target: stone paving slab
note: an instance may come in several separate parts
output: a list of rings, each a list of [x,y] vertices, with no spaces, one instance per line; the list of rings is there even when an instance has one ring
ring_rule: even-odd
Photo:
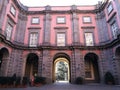
[[[93,85],[95,84],[91,85],[80,85],[68,84],[64,84],[58,83],[60,84],[56,83],[58,84],[52,84],[46,85],[39,87],[34,87],[20,88],[0,88],[0,90],[120,90],[120,86],[119,85],[117,86],[118,85],[113,86],[115,85]]]

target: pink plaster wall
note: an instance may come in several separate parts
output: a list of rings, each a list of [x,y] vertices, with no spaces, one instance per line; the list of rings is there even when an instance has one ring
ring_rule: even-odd
[[[7,21],[9,15],[11,18],[15,23],[18,23],[17,21],[18,19],[18,15],[19,11],[15,4],[10,0],[9,1],[9,2],[7,6],[6,14],[5,18],[3,22],[4,23],[2,27],[2,30],[5,31],[6,29]],[[12,4],[16,10],[16,15],[14,17],[10,12],[10,8]],[[15,25],[13,29],[11,40],[12,41],[14,41],[15,32],[16,28],[16,24]]]
[[[109,3],[107,5],[105,9],[106,19],[107,21],[106,22],[111,18],[114,13],[116,13],[117,18],[116,16],[118,25],[119,29],[120,27],[120,23],[119,25],[120,21],[117,11],[118,13],[115,2],[114,1],[114,0],[111,2],[111,1],[108,1],[112,3],[111,4],[113,5],[113,11],[109,14],[108,15],[107,8],[109,4]],[[113,37],[112,39],[112,33],[111,28],[108,22],[108,30],[109,36],[112,41]]]
[[[79,19],[79,26],[80,38],[80,42],[83,43],[84,43],[85,39],[84,41],[84,29],[80,28],[83,27],[85,27],[90,26],[94,27],[96,28],[90,30],[93,30],[93,34],[95,38],[94,39],[96,44],[100,43],[99,42],[98,36],[98,32],[96,22],[96,18],[95,20],[96,15],[94,14],[80,14],[78,15]],[[85,16],[90,16],[91,18],[92,23],[83,23],[83,17]]]
[[[38,44],[41,44],[43,40],[43,33],[44,27],[43,29],[44,23],[44,16],[42,15],[28,15],[27,17],[28,19],[26,28],[25,35],[24,43],[27,44],[29,43],[29,28],[39,28],[38,31],[39,29],[39,40],[38,38],[39,42]],[[31,21],[33,17],[39,17],[40,21],[40,23],[38,24],[31,24]],[[34,29],[34,30],[35,30],[36,29]]]
[[[51,28],[51,41],[50,39],[51,43],[51,44],[55,45],[56,43],[56,33],[55,33],[57,30],[53,28],[58,27],[68,27],[68,29],[65,29],[67,36],[66,34],[67,38],[67,44],[71,44],[72,42],[72,35],[71,37],[72,33],[71,22],[71,15],[69,14],[54,14],[50,17],[52,18],[51,25],[52,25]],[[62,16],[66,18],[66,23],[64,24],[57,24],[57,20],[56,22],[57,18],[58,17],[62,17]],[[62,29],[58,30],[59,31]]]
[[[68,29],[66,29],[67,39],[67,43],[68,45],[72,44],[72,21],[71,17],[72,19],[72,15],[71,13],[67,14],[58,14],[54,13],[49,15],[51,15],[51,28],[50,37],[51,35],[50,40],[51,44],[54,45],[56,44],[56,32],[55,34],[56,30],[53,28],[58,27],[68,27]],[[95,20],[96,15],[91,13],[85,14],[80,13],[78,14],[77,14],[79,22],[79,27],[80,37],[77,38],[80,38],[80,43],[84,43],[85,39],[84,41],[84,36],[83,29],[81,27],[91,26],[95,27],[94,30],[94,39],[96,44],[98,44],[99,43],[98,34],[99,31],[97,30],[96,19]],[[36,14],[32,15],[29,15],[27,16],[28,18],[25,34],[24,44],[28,44],[29,40],[29,29],[27,28],[39,28],[40,35],[39,36],[39,44],[42,44],[43,43],[44,23],[44,16],[46,15],[42,14]],[[18,18],[18,15],[19,11],[17,7],[12,1],[13,0],[10,0],[9,4],[7,6],[7,10],[5,18],[3,23],[4,23],[3,27],[2,28],[5,32],[7,20],[8,15],[12,18],[15,23],[19,23],[17,22]],[[62,11],[70,10],[71,8],[71,6],[66,6],[62,7],[58,6],[54,6],[50,8],[52,9],[50,10],[61,10],[59,11],[64,10]],[[58,16],[62,16],[66,17],[66,24],[56,24],[56,19]],[[94,10],[95,8],[94,4],[93,6],[77,6],[77,9],[82,10]],[[90,16],[92,19],[92,23],[86,24],[83,23],[82,18],[84,16]],[[31,24],[31,21],[32,17],[39,17],[40,19],[40,24],[35,25]],[[40,11],[45,10],[45,7],[29,7],[28,11]],[[12,3],[16,9],[16,17],[12,16],[10,12],[10,7]],[[114,1],[113,2],[114,10],[109,16],[107,13],[107,9],[105,9],[106,19],[109,20],[109,19],[114,12],[116,12],[116,7]],[[13,30],[12,36],[12,40],[14,40],[15,32],[16,28],[16,24]],[[109,30],[108,34],[109,32],[109,37],[112,39],[110,28],[109,24],[108,26]],[[120,19],[119,21],[118,14],[117,17],[118,23],[120,23]],[[120,25],[119,26],[120,28]]]

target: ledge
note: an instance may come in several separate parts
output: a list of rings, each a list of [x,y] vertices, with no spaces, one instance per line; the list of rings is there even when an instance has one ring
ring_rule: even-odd
[[[68,29],[68,27],[54,27],[54,29]]]
[[[94,26],[83,26],[80,28],[85,29],[94,29],[96,27]]]
[[[41,29],[41,27],[28,27],[28,29]]]
[[[48,9],[41,11],[29,11],[28,8],[30,7],[25,6],[16,0],[14,0],[12,1],[16,4],[20,11],[26,14],[39,14],[52,13],[62,13],[60,14],[71,13],[75,12],[78,13],[98,13],[102,11],[102,9],[103,11],[108,2],[108,0],[107,0],[101,5],[99,5],[101,6],[92,10],[77,10],[79,9],[71,10],[73,9],[69,10],[63,11],[65,10],[61,11],[47,10]],[[93,6],[95,6],[94,4]]]
[[[37,45],[37,47],[29,47],[29,46],[24,44],[14,43],[14,40],[13,42],[6,40],[5,36],[0,33],[0,39],[2,43],[4,43],[9,46],[16,49],[23,50],[32,50],[30,49],[35,50],[41,50],[45,49],[54,50],[72,50],[76,49],[83,50],[99,50],[111,48],[115,46],[120,44],[120,40],[119,35],[117,39],[114,39],[114,40],[107,43],[101,44],[100,46],[100,44],[93,46],[84,46],[83,44],[79,43],[76,45],[73,44],[74,45],[70,44],[72,45],[60,46],[59,46],[48,44],[43,44],[45,43]]]

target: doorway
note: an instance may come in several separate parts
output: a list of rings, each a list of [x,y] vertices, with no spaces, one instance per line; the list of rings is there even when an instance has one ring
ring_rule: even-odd
[[[0,49],[0,75],[2,76],[6,76],[7,74],[7,68],[8,70],[7,65],[9,56],[9,52],[7,48],[4,48]]]
[[[31,78],[29,77],[36,76],[38,73],[38,56],[36,55],[37,54],[32,53],[28,54],[28,56],[26,62],[25,73],[25,77]]]
[[[99,71],[98,60],[98,56],[96,54],[92,53],[88,53],[87,55],[86,53],[84,60],[85,58],[85,78],[86,82],[99,83],[100,81]]]
[[[69,82],[70,78],[70,70],[69,61],[65,58],[60,57],[62,58],[57,58],[54,62],[54,81],[57,82]]]

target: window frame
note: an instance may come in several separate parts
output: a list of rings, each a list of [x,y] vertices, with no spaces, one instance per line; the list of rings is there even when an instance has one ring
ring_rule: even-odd
[[[5,30],[6,34],[6,40],[11,40],[12,37],[13,25],[12,25],[8,22],[6,26],[6,32]],[[7,31],[8,25],[12,28],[11,29],[10,34],[7,34],[8,29]]]
[[[29,47],[37,47],[38,42],[39,38],[39,32],[35,32],[31,31],[33,32],[29,32]],[[36,46],[35,44],[33,44],[35,45],[31,44],[31,34],[35,34],[33,33],[37,34]]]
[[[116,39],[117,38],[118,26],[116,21],[115,21],[111,24],[111,28],[112,34],[114,39]],[[115,29],[112,28],[113,27],[115,27]],[[113,25],[114,25],[115,26],[113,26]]]
[[[57,46],[61,46],[66,46],[66,33],[64,32],[57,32],[56,35],[56,42]],[[62,42],[62,45],[59,45],[58,38],[58,34],[64,34],[65,38],[64,36],[64,45],[63,44]]]
[[[58,16],[56,19],[56,23],[59,24],[66,24],[66,17],[64,16]],[[64,19],[64,21],[62,21],[62,22],[57,19]]]
[[[31,24],[40,24],[40,18],[38,17],[32,17],[31,20]],[[38,21],[37,22],[33,22],[34,19],[38,19]]]
[[[95,76],[94,75],[93,65],[91,61],[89,61],[85,60],[85,79],[88,80],[94,80]],[[91,76],[92,77],[86,77],[86,72],[90,72]],[[87,66],[89,62],[89,68],[88,70]],[[86,64],[87,64],[87,65],[86,66]]]
[[[83,16],[83,23],[92,23],[92,19],[91,16]],[[88,19],[89,17],[89,21],[86,21],[85,18],[87,18]]]
[[[85,45],[87,46],[94,46],[94,33],[92,32],[84,32],[84,37]],[[87,33],[91,33],[92,35],[92,45],[90,45],[88,42],[87,44],[87,39],[85,34]]]
[[[7,19],[7,20],[5,28],[5,35],[7,40],[8,40],[11,40],[12,36],[12,31],[13,33],[15,23],[14,23],[12,19],[8,18]],[[9,24],[12,28],[11,30],[11,34],[9,38],[9,39],[7,37],[7,28]]]
[[[108,15],[114,10],[114,8],[112,3],[111,1],[107,7],[107,11]],[[111,6],[111,10],[110,8]],[[109,9],[110,9],[110,10],[109,11]]]
[[[11,5],[10,8],[10,12],[15,18],[16,14],[16,9],[14,5]],[[14,10],[14,11],[13,12],[13,10]]]

